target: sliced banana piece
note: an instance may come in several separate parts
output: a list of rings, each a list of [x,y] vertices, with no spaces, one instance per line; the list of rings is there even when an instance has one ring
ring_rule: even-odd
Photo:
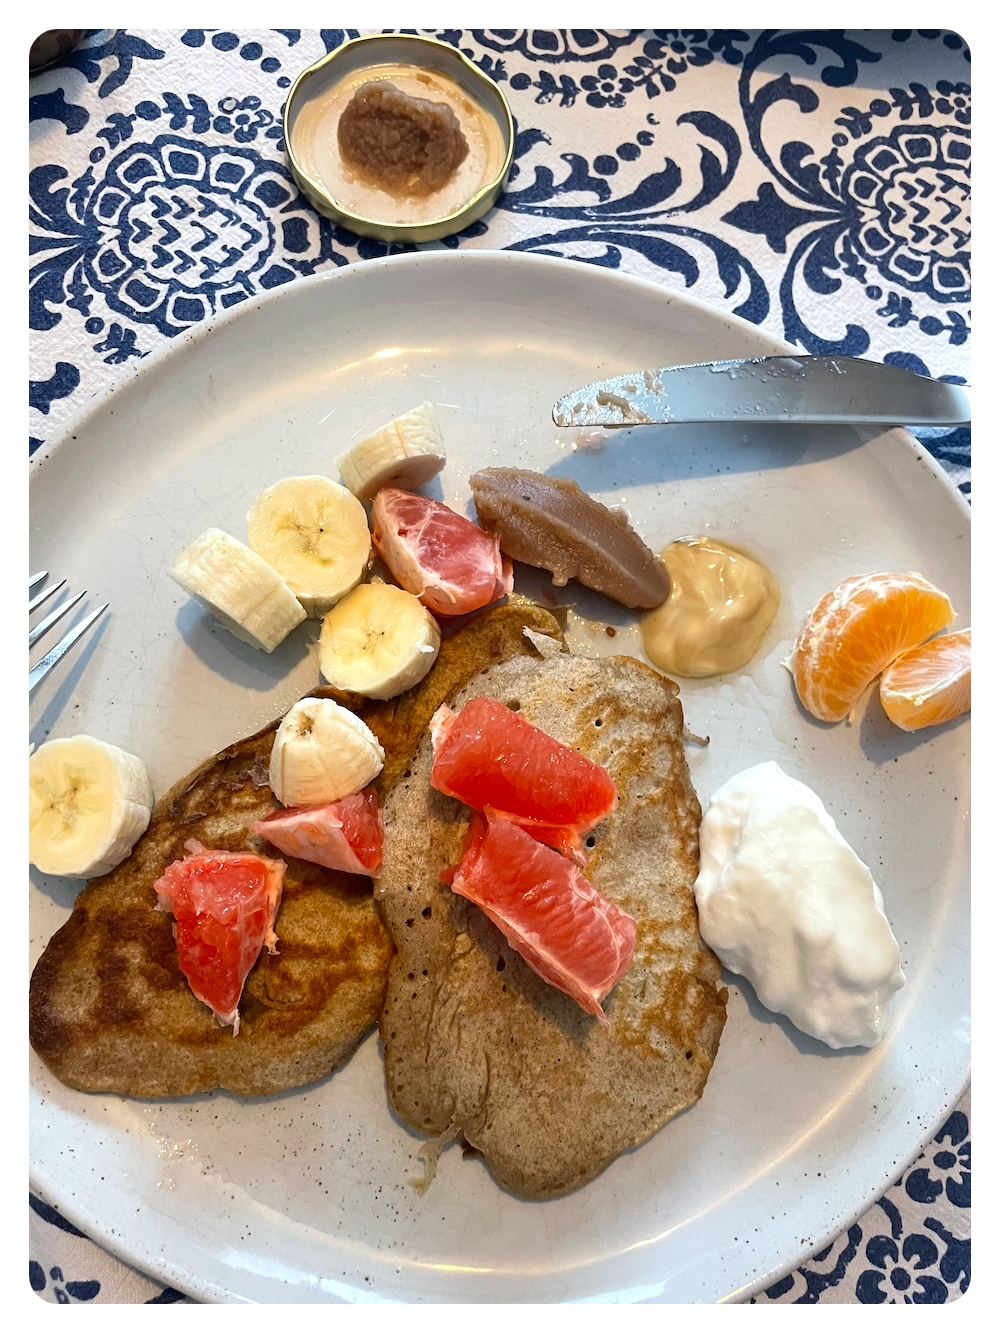
[[[289,587],[269,564],[247,546],[217,528],[211,528],[181,552],[168,572],[170,577],[201,603],[237,638],[269,653],[273,651],[296,625],[306,618],[306,614]]]
[[[310,618],[321,618],[341,597],[361,582],[371,564],[372,548],[366,513],[360,501],[345,488],[322,475],[287,477],[259,494],[247,516],[249,546],[286,581]]]
[[[441,639],[439,627],[433,616],[414,595],[392,585],[371,583],[358,587],[345,597],[324,619],[319,645],[319,668],[325,680],[338,688],[378,699],[389,699],[418,683],[427,674],[437,657]]]
[[[154,797],[143,761],[115,746],[84,735],[44,743],[29,757],[29,859],[42,873],[78,878],[106,875],[124,860],[148,825]]]
[[[384,752],[376,737],[363,721],[347,709],[328,699],[306,698],[294,705],[284,717],[276,733],[270,758],[269,780],[273,793],[283,805],[292,807],[321,805],[337,801],[364,788],[378,775],[384,764]]]
[[[428,481],[442,469],[446,460],[443,438],[433,407],[429,401],[394,419],[354,446],[337,460],[343,482],[361,501],[369,502],[382,487],[394,486],[404,490],[414,490]]]

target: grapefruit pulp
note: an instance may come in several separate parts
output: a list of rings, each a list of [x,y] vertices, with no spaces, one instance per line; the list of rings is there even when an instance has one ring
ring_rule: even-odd
[[[368,788],[333,803],[320,806],[282,809],[250,824],[250,829],[287,855],[350,874],[373,875],[381,863],[384,828],[375,790]]]
[[[506,941],[542,979],[566,993],[584,1009],[607,1022],[600,1002],[628,970],[636,944],[636,921],[600,893],[567,858],[538,843],[522,828],[494,814],[473,813],[459,866],[451,866],[440,875],[457,893],[475,903],[503,933]]]
[[[494,700],[482,697],[471,700],[457,714],[442,704],[430,722],[435,757],[430,779],[432,787],[480,811],[487,810],[523,827],[528,834],[584,864],[581,836],[614,810],[617,798],[614,783],[604,768],[540,730],[516,712]]]
[[[440,501],[387,486],[376,494],[371,513],[374,544],[396,581],[438,615],[457,616],[483,607],[512,591],[512,565],[502,558],[498,539]]]
[[[276,952],[277,937],[272,930],[282,891],[285,863],[252,854],[206,849],[192,838],[184,846],[192,855],[171,864],[154,884],[160,910],[172,912],[179,965],[196,997],[211,1008],[223,1026],[232,1025],[234,1037],[239,1031],[238,1004],[246,978],[265,944],[270,952]]]
[[[636,921],[607,899],[564,857],[533,839],[525,830],[501,817],[473,813],[460,864],[443,872],[442,877],[455,892],[475,903],[503,933],[508,942],[543,980],[563,991],[586,1011],[607,1022],[601,1002],[631,965],[636,937]]]

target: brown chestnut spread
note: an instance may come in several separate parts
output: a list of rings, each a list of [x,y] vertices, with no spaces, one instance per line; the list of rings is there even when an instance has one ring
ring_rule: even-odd
[[[360,86],[339,118],[337,133],[341,157],[372,184],[395,196],[418,197],[429,195],[445,185],[468,154],[469,147],[455,114],[447,104],[409,96],[387,81],[371,81]]]
[[[571,578],[631,608],[651,609],[660,606],[670,594],[670,582],[662,563],[631,528],[623,511],[610,509],[586,494],[574,481],[521,469],[485,468],[469,478],[481,526],[498,535],[502,550],[515,560],[550,571],[556,586],[563,586]]]

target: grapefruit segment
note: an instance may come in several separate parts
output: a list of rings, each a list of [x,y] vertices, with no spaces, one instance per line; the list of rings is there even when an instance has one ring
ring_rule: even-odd
[[[512,565],[501,556],[498,539],[439,501],[388,486],[376,494],[371,513],[374,544],[396,581],[438,615],[455,616],[478,610],[510,592],[513,586]]]
[[[473,813],[460,864],[441,874],[455,892],[475,903],[503,933],[508,942],[543,980],[563,991],[585,1010],[607,1023],[601,1002],[631,965],[636,939],[636,921],[607,899],[564,857],[533,839],[524,829],[496,815]]]
[[[942,636],[905,652],[884,671],[880,683],[880,700],[890,720],[901,729],[912,731],[951,720],[971,709],[971,628]]]
[[[537,841],[546,844],[570,859],[582,868],[586,866],[587,857],[583,842],[579,832],[571,826],[555,824],[539,819],[534,819],[509,813],[491,806],[486,806],[483,813],[505,819],[521,828]]]
[[[952,621],[955,613],[947,596],[920,576],[910,573],[874,573],[847,578],[818,602],[805,622],[792,651],[791,666],[798,695],[805,708],[821,721],[838,722],[849,716],[869,683],[904,651],[925,641]]]
[[[273,953],[278,940],[272,928],[281,897],[285,863],[248,853],[209,850],[193,839],[184,844],[191,855],[170,865],[154,885],[160,910],[171,912],[180,968],[195,996],[213,1010],[222,1026],[232,1025],[234,1037],[239,1031],[238,1005],[244,984],[264,945]]]
[[[270,842],[284,854],[350,874],[373,875],[381,863],[384,828],[376,793],[372,787],[327,805],[279,810],[249,825],[252,832]]]
[[[585,859],[580,837],[614,810],[617,799],[614,783],[604,768],[540,730],[516,712],[494,700],[481,697],[471,700],[456,715],[446,704],[440,707],[430,722],[434,755],[430,785],[480,811],[487,809],[506,820],[520,825],[529,835],[560,850],[582,865]]]

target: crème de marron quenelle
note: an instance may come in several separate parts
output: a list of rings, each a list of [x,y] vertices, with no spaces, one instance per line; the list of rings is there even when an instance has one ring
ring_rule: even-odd
[[[498,536],[502,551],[512,559],[550,571],[556,586],[564,586],[570,578],[630,608],[651,609],[663,604],[670,592],[670,583],[662,563],[631,528],[626,514],[592,499],[572,480],[511,468],[487,468],[469,478],[481,526]]]

